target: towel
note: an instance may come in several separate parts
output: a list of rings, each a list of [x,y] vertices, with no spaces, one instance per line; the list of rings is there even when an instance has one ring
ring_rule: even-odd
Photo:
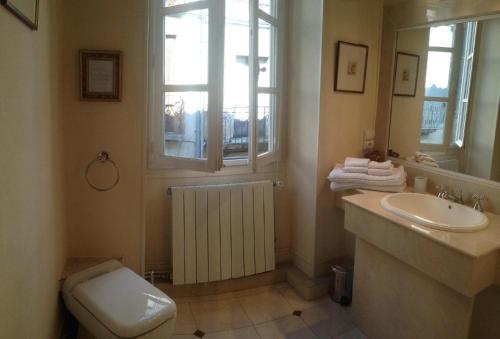
[[[343,167],[343,171],[346,173],[361,173],[368,174],[369,169],[366,167]]]
[[[392,186],[375,186],[369,185],[347,184],[343,184],[332,182],[330,185],[331,190],[334,191],[339,191],[351,189],[363,189],[376,191],[387,192],[392,192],[399,193],[403,192],[406,188],[406,182],[402,185]]]
[[[370,161],[368,167],[370,169],[378,169],[389,170],[393,168],[392,161],[390,160],[388,160],[384,162]]]
[[[398,167],[391,170],[393,174],[386,176],[376,176],[360,173],[346,173],[342,170],[343,166],[338,164],[329,174],[328,179],[333,182],[338,183],[355,184],[359,185],[363,184],[375,186],[396,186],[403,185],[406,181],[406,173],[403,166]]]
[[[367,173],[367,174],[375,176],[389,176],[393,174],[393,173],[392,169],[374,169],[368,168]]]
[[[347,157],[344,163],[346,167],[368,167],[368,165],[370,161],[370,159],[364,158],[359,158]]]

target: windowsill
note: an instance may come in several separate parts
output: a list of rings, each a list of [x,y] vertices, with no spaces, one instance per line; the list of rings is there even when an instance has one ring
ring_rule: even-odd
[[[278,170],[275,169],[280,165],[278,160],[262,166],[257,166],[255,173],[246,160],[246,164],[240,164],[234,163],[230,165],[226,165],[219,171],[213,173],[209,172],[196,171],[184,169],[166,168],[151,167],[147,166],[145,170],[145,174],[146,178],[211,178],[234,176],[243,175],[254,175],[274,173]]]

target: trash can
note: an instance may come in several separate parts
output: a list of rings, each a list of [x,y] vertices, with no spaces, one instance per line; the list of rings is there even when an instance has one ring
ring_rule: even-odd
[[[350,305],[352,298],[353,270],[354,265],[352,260],[343,258],[336,261],[331,265],[332,277],[330,288],[330,293],[332,300],[344,306]]]

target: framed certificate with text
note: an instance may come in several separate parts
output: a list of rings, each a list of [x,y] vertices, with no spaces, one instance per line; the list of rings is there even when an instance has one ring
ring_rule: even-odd
[[[122,53],[117,51],[80,50],[79,54],[80,64],[80,100],[85,101],[121,101],[121,83]]]

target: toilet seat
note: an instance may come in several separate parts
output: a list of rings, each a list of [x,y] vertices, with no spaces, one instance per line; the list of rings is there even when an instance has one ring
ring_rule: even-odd
[[[83,325],[95,336],[100,339],[131,338],[167,338],[171,336],[174,328],[176,313],[175,303],[168,296],[117,261],[112,260],[68,277],[63,287],[63,298],[68,308]]]

